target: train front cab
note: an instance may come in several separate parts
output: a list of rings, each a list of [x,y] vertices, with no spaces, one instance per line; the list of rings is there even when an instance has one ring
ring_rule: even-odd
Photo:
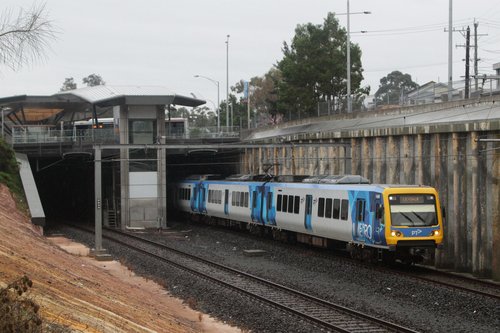
[[[436,190],[430,187],[417,187],[399,188],[388,188],[383,191],[384,201],[383,213],[377,213],[383,215],[385,226],[385,236],[389,251],[395,254],[395,259],[399,259],[404,262],[417,262],[421,261],[427,250],[442,246],[443,236],[443,231],[442,214],[438,196]]]

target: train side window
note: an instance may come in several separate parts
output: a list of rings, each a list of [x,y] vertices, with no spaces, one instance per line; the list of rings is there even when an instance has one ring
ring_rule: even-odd
[[[272,207],[272,201],[273,195],[272,197],[273,193],[272,192],[268,192],[267,195],[267,208],[269,211]]]
[[[349,200],[342,199],[341,204],[341,209],[340,216],[341,220],[348,220]]]
[[[318,203],[318,217],[324,217],[324,213],[325,199],[323,198],[319,198]]]
[[[235,199],[236,197],[234,191],[232,191],[231,194],[231,202],[232,206],[235,206]]]
[[[331,218],[332,216],[332,210],[333,200],[331,198],[327,198],[326,200],[325,217],[326,218]]]
[[[280,211],[281,213],[282,209],[281,211],[282,207],[282,196],[283,195],[279,194],[277,196],[277,211]]]
[[[333,211],[332,218],[337,219],[339,219],[340,213],[340,199],[334,199],[333,204]]]
[[[252,207],[255,208],[257,207],[257,191],[253,191],[252,194]]]
[[[249,194],[248,192],[244,192],[244,205],[245,207],[249,207]]]
[[[222,192],[223,191],[219,190],[219,196],[218,203],[221,204],[222,202]]]
[[[294,197],[295,196],[291,195],[289,196],[288,197],[288,213],[293,213],[294,205]]]
[[[300,206],[300,198],[299,196],[295,196],[294,201],[294,212],[295,214],[299,214]]]
[[[282,210],[283,212],[287,212],[288,208],[288,195],[283,195]]]

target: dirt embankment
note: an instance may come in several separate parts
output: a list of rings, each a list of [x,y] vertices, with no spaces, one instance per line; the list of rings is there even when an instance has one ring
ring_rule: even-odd
[[[18,211],[9,191],[4,185],[0,184],[0,286],[4,287],[10,282],[26,274],[34,283],[28,296],[34,299],[40,306],[40,312],[44,321],[63,324],[77,331],[92,332],[239,332],[239,330],[216,322],[204,314],[191,310],[180,301],[168,295],[166,291],[154,283],[136,276],[117,262],[98,262],[86,256],[88,249],[62,238],[48,239],[42,236],[41,230],[30,223],[29,219]]]

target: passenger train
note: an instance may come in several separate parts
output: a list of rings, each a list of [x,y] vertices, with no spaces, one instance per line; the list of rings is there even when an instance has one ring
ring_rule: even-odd
[[[241,175],[223,178],[212,175],[190,176],[175,185],[175,201],[178,209],[192,217],[209,219],[213,221],[240,225],[247,229],[260,228],[271,232],[275,238],[291,240],[322,247],[327,247],[339,245],[348,249],[353,257],[370,261],[390,261],[399,260],[406,263],[421,262],[428,250],[443,246],[443,217],[445,212],[441,210],[437,190],[427,186],[370,184],[367,179],[356,175],[309,177],[288,176],[274,177]]]

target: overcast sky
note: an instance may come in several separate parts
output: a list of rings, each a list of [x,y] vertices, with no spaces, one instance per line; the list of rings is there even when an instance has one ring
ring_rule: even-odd
[[[346,13],[347,0],[140,0],[88,0],[82,1],[46,0],[46,6],[49,16],[60,32],[56,41],[52,42],[45,61],[14,72],[4,66],[0,66],[0,97],[23,94],[34,95],[50,95],[59,91],[65,78],[72,77],[83,88],[82,78],[94,73],[100,74],[108,85],[162,85],[178,94],[187,95],[194,93],[197,97],[208,100],[207,107],[217,102],[217,89],[215,84],[193,75],[203,75],[220,82],[220,100],[226,99],[226,37],[229,33],[229,84],[264,74],[281,59],[283,42],[290,43],[297,25],[309,23],[322,24],[328,12]],[[395,69],[410,74],[416,83],[423,84],[431,80],[447,82],[448,36],[444,29],[448,27],[449,0],[350,0],[351,41],[361,46],[365,81],[362,86],[370,85],[373,93],[378,89],[380,79]],[[479,37],[479,73],[493,74],[492,64],[500,62],[500,0],[453,0],[454,27],[458,30],[470,25],[473,30],[474,18],[479,22],[479,33],[488,35]],[[453,36],[453,80],[459,80],[464,74],[465,49],[454,45],[465,44],[465,39],[458,31]],[[34,2],[26,0],[1,0],[1,8],[31,7]],[[339,21],[344,26],[348,25],[346,15],[339,15]],[[371,15],[353,14],[362,11],[371,11]],[[366,29],[366,34],[355,33]]]

